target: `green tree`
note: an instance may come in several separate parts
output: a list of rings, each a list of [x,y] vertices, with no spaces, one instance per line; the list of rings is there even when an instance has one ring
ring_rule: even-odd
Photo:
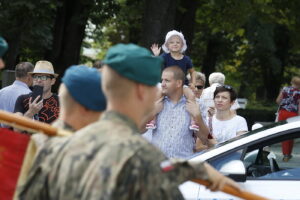
[[[0,24],[1,22],[0,30],[0,34],[7,39],[9,45],[9,49],[6,56],[6,65],[8,69],[14,69],[17,62],[25,60],[33,62],[33,61],[44,56],[45,51],[51,47],[52,37],[51,32],[53,25],[52,21],[55,15],[54,15],[57,6],[56,1],[46,0],[41,1],[37,0],[17,0],[13,1],[5,0],[1,0],[0,5]]]

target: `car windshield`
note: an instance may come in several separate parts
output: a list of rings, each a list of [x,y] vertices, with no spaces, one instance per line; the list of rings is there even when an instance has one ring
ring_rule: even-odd
[[[212,150],[228,144],[241,139],[242,138],[247,137],[249,136],[265,130],[282,125],[287,123],[287,121],[279,121],[281,122],[276,122],[262,127],[246,133],[242,135],[240,135],[229,140],[221,143],[219,143],[210,148],[194,154],[188,159],[190,159],[210,151]]]

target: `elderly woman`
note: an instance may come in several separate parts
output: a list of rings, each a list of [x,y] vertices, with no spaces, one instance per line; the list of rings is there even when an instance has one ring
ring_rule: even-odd
[[[278,121],[285,120],[288,118],[296,116],[300,114],[300,108],[299,110],[300,102],[300,77],[294,76],[291,81],[291,86],[284,87],[280,92],[276,100],[276,102],[279,104]],[[291,159],[292,155],[291,155],[293,147],[293,140],[290,140],[282,142],[282,146],[283,160],[284,162],[288,162],[290,158]]]
[[[247,132],[248,130],[247,124],[245,119],[230,110],[231,107],[234,103],[237,97],[236,93],[232,87],[227,85],[223,85],[215,88],[214,96],[214,101],[216,112],[213,117],[209,117],[208,121],[208,125],[211,130],[212,135],[217,143],[221,143],[237,136]]]
[[[206,107],[208,112],[213,112],[214,103],[213,98],[214,92],[216,88],[217,87],[225,84],[225,76],[223,73],[219,72],[214,72],[209,75],[209,84],[210,86],[204,89],[201,96],[201,99]],[[235,113],[237,109],[241,108],[240,107],[237,101],[235,101],[231,108],[232,112],[234,112]]]

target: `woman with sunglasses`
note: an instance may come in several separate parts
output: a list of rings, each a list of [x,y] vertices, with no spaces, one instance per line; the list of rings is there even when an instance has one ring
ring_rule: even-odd
[[[234,103],[237,97],[236,93],[232,87],[227,85],[224,85],[217,87],[214,93],[214,101],[216,112],[213,116],[208,118],[208,125],[211,130],[211,134],[218,144],[226,141],[239,135],[246,133],[248,130],[247,124],[245,118],[238,115],[230,110],[231,107]]]
[[[200,72],[196,72],[195,81],[195,87],[193,90],[193,92],[196,98],[196,100],[200,108],[202,117],[204,121],[206,121],[208,112],[206,112],[206,107],[202,99],[200,99],[200,95],[201,96],[205,86],[206,79],[205,74],[204,74]],[[207,149],[207,146],[203,144],[199,138],[195,136],[195,142],[194,151],[197,152]],[[190,82],[190,75],[187,76],[187,77]],[[189,108],[192,109],[199,109],[196,107],[194,108]]]

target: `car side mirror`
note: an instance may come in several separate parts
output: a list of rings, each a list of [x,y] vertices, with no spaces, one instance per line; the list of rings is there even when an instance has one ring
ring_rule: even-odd
[[[241,160],[233,160],[226,163],[220,168],[220,172],[224,175],[229,177],[238,182],[245,182],[246,180],[246,170],[244,164]]]

